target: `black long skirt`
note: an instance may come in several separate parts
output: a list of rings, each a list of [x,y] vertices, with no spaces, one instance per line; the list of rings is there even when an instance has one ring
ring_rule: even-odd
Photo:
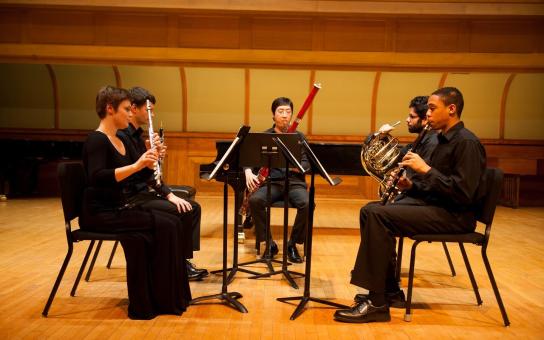
[[[128,316],[132,319],[151,319],[160,314],[170,314],[181,315],[186,309],[191,299],[191,294],[186,271],[184,257],[185,251],[180,220],[171,214],[155,210],[128,209],[121,211],[98,213],[80,219],[80,224],[83,229],[101,232],[123,233],[121,243],[126,257],[127,279],[129,301]]]

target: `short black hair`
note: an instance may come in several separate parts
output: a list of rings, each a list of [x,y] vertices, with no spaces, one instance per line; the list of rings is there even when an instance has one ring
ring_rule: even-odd
[[[138,106],[136,107],[140,107],[145,104],[148,99],[151,103],[155,104],[156,100],[155,96],[146,89],[141,87],[135,86],[137,87],[133,87],[128,90],[130,94],[131,104]]]
[[[290,107],[292,111],[293,109],[293,103],[289,98],[285,97],[278,97],[273,101],[271,106],[272,114],[274,115],[277,108],[277,107],[287,105],[291,106]]]
[[[418,96],[416,97],[415,97],[410,101],[409,108],[414,108],[415,113],[416,112],[420,119],[425,119],[428,108],[427,104],[428,100],[428,96]]]
[[[456,106],[456,112],[459,119],[463,110],[464,105],[464,101],[462,93],[458,89],[454,87],[445,87],[437,90],[432,93],[432,95],[437,95],[443,101],[446,106],[453,104]]]
[[[125,89],[108,85],[99,89],[96,98],[96,111],[100,119],[106,118],[106,108],[108,104],[110,105],[117,111],[120,104],[125,100],[129,100],[130,98],[129,92]]]

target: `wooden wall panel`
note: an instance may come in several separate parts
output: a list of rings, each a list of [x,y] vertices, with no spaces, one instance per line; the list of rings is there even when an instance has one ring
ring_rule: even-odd
[[[252,30],[251,42],[252,48],[259,49],[304,50],[312,50],[313,28],[313,24],[311,19],[303,18],[267,17],[254,17],[251,22],[251,32]]]
[[[179,36],[179,47],[208,48],[208,47],[233,49],[240,48],[240,18],[236,16],[179,16],[178,24]]]
[[[543,34],[542,29],[538,30],[538,26],[542,27],[542,20],[483,20],[473,21],[470,25],[471,34],[470,37],[470,52],[485,52],[498,53],[505,52],[526,53],[537,52],[537,38]]]
[[[385,20],[370,20],[336,19],[326,19],[322,28],[323,32],[323,50],[330,51],[382,51],[387,50],[387,25]]]
[[[132,46],[164,47],[168,46],[168,15],[143,14],[127,13],[127,14],[115,12],[110,13],[106,12],[100,16],[100,24],[104,25],[97,38],[103,39],[105,45]]]
[[[454,52],[459,50],[458,45],[459,36],[461,35],[459,22],[455,20],[399,20],[396,25],[395,40],[395,50],[398,52]]]
[[[95,30],[94,21],[94,16],[92,12],[84,11],[35,10],[30,12],[30,17],[31,23],[29,33],[29,38],[33,43],[48,44],[71,44],[90,45],[94,43]]]
[[[21,11],[9,9],[0,8],[0,43],[10,43],[19,42],[22,40],[23,24],[23,16]]]

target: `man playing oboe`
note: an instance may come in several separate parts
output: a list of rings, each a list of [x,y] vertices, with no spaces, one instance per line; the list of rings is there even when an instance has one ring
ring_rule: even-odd
[[[186,250],[186,267],[189,279],[198,280],[208,275],[208,271],[204,269],[197,269],[190,260],[193,256],[193,251],[200,250],[200,232],[201,210],[200,206],[197,202],[176,196],[162,180],[158,186],[154,178],[154,170],[148,169],[129,178],[128,195],[132,203],[140,206],[145,209],[158,210],[172,214],[180,218],[184,229],[183,240]],[[152,113],[156,101],[155,97],[145,89],[140,87],[134,87],[129,90],[131,101],[131,109],[132,115],[129,126],[125,129],[118,131],[118,135],[128,142],[130,155],[136,159],[147,150],[146,144],[142,136],[143,131],[142,126],[150,124],[146,104],[147,100],[150,101]],[[159,150],[163,157],[167,148],[159,140],[157,135],[153,142]]]
[[[403,177],[398,181],[398,187],[406,192],[403,198],[390,204],[369,204],[363,207],[360,212],[361,240],[352,276],[351,283],[368,290],[368,295],[356,295],[356,304],[350,309],[336,311],[334,317],[336,321],[363,323],[375,321],[390,321],[389,307],[393,296],[398,296],[400,289],[395,277],[396,241],[394,235],[405,235],[443,233],[464,233],[474,231],[476,224],[473,207],[478,200],[478,186],[485,171],[486,161],[485,150],[477,137],[465,127],[460,118],[464,104],[461,92],[457,88],[448,87],[437,90],[428,98],[427,119],[433,130],[442,130],[437,136],[438,142],[428,163],[418,153],[408,152],[399,165],[412,169],[416,174],[411,178]]]

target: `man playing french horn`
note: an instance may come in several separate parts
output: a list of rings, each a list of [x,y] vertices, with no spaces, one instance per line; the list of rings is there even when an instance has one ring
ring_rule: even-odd
[[[361,240],[350,283],[368,290],[368,294],[355,296],[355,304],[352,308],[336,311],[334,317],[336,321],[361,323],[390,321],[389,307],[395,302],[391,299],[398,297],[400,289],[395,276],[396,242],[395,235],[411,236],[415,234],[458,233],[473,232],[476,226],[474,210],[477,202],[481,199],[479,187],[485,172],[486,162],[485,150],[477,137],[465,127],[460,118],[464,104],[463,96],[457,88],[448,87],[435,90],[428,100],[427,120],[433,130],[441,132],[436,135],[437,144],[432,153],[430,160],[426,161],[415,152],[408,152],[403,158],[400,166],[411,168],[415,173],[411,178],[403,177],[398,182],[398,187],[405,192],[405,198],[397,200],[393,203],[384,205],[371,203],[361,208],[360,215]]]

